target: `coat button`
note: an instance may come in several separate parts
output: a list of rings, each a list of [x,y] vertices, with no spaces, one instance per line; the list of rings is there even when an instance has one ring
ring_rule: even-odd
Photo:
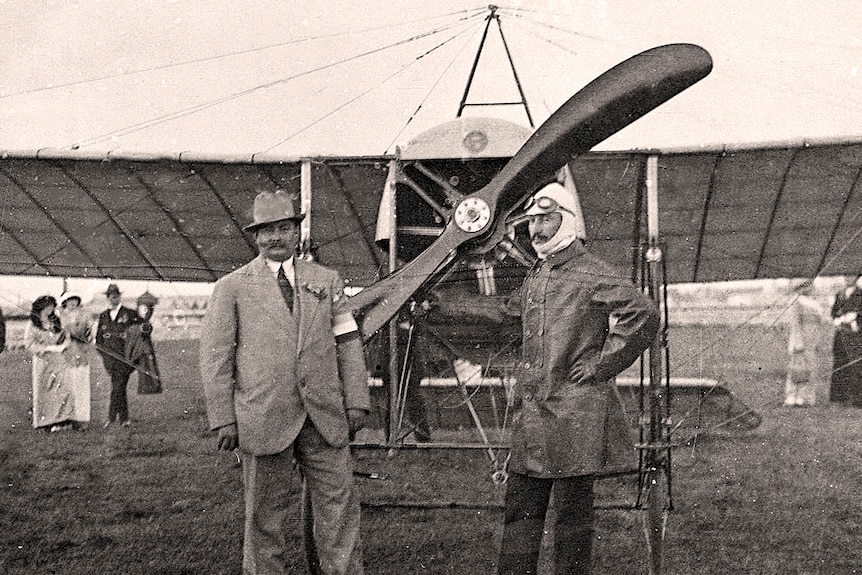
[[[530,369],[531,367],[531,363],[529,362],[525,362],[524,364],[524,368],[526,369]]]

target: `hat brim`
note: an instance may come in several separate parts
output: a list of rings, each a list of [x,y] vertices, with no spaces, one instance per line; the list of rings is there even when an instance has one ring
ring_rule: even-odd
[[[293,217],[285,218],[281,218],[269,221],[260,222],[256,222],[243,227],[243,231],[253,231],[258,228],[262,226],[278,222],[285,221],[292,221],[296,223],[300,222],[305,218],[305,214],[299,214]]]

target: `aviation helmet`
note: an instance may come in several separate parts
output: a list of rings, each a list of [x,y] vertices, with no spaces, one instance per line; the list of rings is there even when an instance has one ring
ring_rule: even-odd
[[[580,211],[573,195],[561,184],[556,182],[552,182],[543,187],[531,197],[526,208],[525,215],[530,216],[534,215],[547,214],[557,211],[564,211],[576,216]]]

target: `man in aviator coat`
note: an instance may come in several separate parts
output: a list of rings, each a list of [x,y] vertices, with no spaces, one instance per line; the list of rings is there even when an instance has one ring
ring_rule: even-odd
[[[635,468],[637,458],[627,421],[612,378],[629,366],[652,342],[660,325],[656,305],[622,273],[585,250],[577,223],[579,208],[572,194],[561,185],[553,182],[536,193],[528,210],[531,240],[539,258],[526,278],[520,294],[521,318],[523,332],[522,363],[515,391],[521,406],[514,419],[504,516],[504,531],[498,569],[500,575],[535,574],[549,499],[553,489],[556,513],[553,557],[556,573],[587,575],[590,571],[593,524],[593,476]]]
[[[359,503],[353,489],[352,464],[348,443],[353,433],[363,426],[370,404],[364,358],[358,328],[351,314],[339,307],[343,300],[343,282],[336,271],[294,256],[298,220],[287,192],[261,192],[254,203],[254,223],[250,226],[261,253],[257,258],[216,282],[205,316],[200,347],[200,363],[210,427],[219,431],[219,448],[230,451],[238,445],[242,463],[245,498],[244,574],[288,573],[291,549],[285,549],[285,528],[293,525],[296,533],[302,529],[295,497],[291,511],[283,501],[297,490],[294,463],[298,464],[310,496],[314,545],[319,558],[319,572],[326,574],[362,574],[359,532]],[[292,298],[283,294],[279,281],[285,278],[291,281]]]

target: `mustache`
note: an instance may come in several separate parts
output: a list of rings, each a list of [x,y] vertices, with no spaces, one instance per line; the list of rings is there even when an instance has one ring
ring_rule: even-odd
[[[266,242],[265,247],[270,248],[274,247],[278,247],[288,249],[290,249],[292,246],[285,242],[280,240],[273,240]]]
[[[531,241],[535,243],[542,243],[546,242],[551,238],[541,233],[537,233],[531,236]]]

